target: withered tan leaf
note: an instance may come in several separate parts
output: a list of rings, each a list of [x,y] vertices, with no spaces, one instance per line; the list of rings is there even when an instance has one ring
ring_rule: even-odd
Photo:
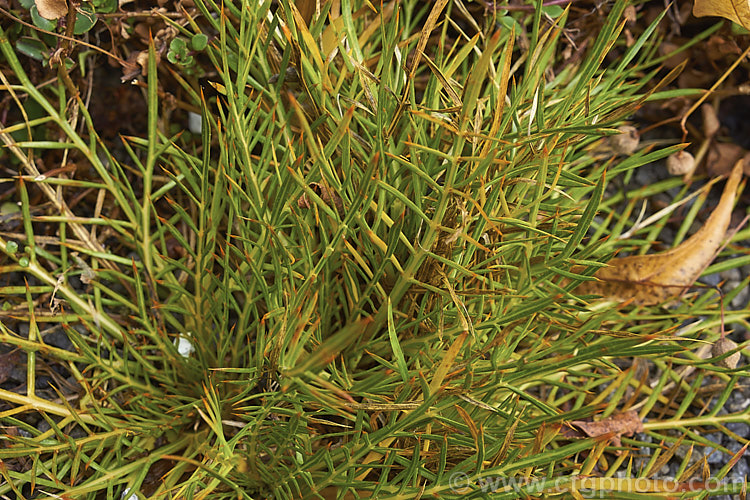
[[[620,438],[623,434],[629,436],[634,433],[643,431],[643,427],[642,422],[636,411],[628,411],[623,413],[613,415],[600,421],[573,421],[569,422],[572,427],[565,429],[563,436],[569,438],[601,437],[606,436],[611,439],[614,446],[621,446]]]
[[[693,13],[696,17],[711,16],[716,16],[723,17],[750,30],[750,2],[747,0],[695,0],[693,9]]]
[[[742,164],[740,160],[735,166],[730,174],[718,205],[704,225],[691,237],[675,248],[662,253],[617,258],[610,261],[608,266],[599,270],[594,276],[600,280],[582,283],[575,291],[580,294],[597,294],[609,299],[624,301],[631,300],[638,305],[651,305],[658,304],[677,297],[690,287],[714,258],[721,245],[728,228],[739,182],[742,176]]]
[[[36,7],[40,15],[44,18],[50,20],[56,20],[66,15],[68,11],[68,8],[66,0],[35,0]]]

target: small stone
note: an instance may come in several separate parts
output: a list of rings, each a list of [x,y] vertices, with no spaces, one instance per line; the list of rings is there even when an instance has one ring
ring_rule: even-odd
[[[88,435],[83,429],[77,426],[70,431],[69,432],[69,437],[72,439],[81,439],[87,437]]]
[[[36,427],[39,431],[43,433],[50,429],[51,427],[49,423],[45,420],[41,420]]]
[[[733,143],[724,143],[714,142],[709,149],[705,162],[707,172],[712,176],[723,176],[729,174],[738,161],[742,161],[745,151],[741,146]]]
[[[744,288],[738,292],[730,304],[733,308],[739,310],[744,309],[750,299],[750,291],[748,288]]]
[[[688,51],[677,52],[681,45],[669,42],[662,42],[658,49],[660,55],[665,56],[670,55],[662,62],[667,69],[673,69],[675,68],[689,59]]]
[[[743,422],[731,422],[726,424],[727,429],[736,434],[742,438],[746,438],[750,437],[750,425]]]
[[[660,476],[662,479],[673,478],[673,474],[670,478],[671,473],[671,469],[669,464],[668,463],[664,465],[663,465],[659,471]]]
[[[723,453],[719,451],[715,451],[711,452],[711,449],[706,449],[706,452],[705,452],[707,463],[711,465],[721,464],[723,465],[726,461],[725,457]]]
[[[745,459],[740,459],[729,472],[726,477],[729,479],[735,478],[736,479],[743,479],[750,474],[750,467]]]
[[[37,376],[35,379],[35,387],[38,391],[39,390],[49,389],[53,381],[50,377],[44,376]]]
[[[685,151],[680,151],[670,155],[667,159],[667,169],[671,175],[690,175],[695,169],[696,163],[693,155]]]
[[[57,329],[53,331],[44,335],[44,343],[63,349],[70,351],[75,351],[74,347],[72,343],[68,337],[62,329]]]
[[[632,126],[622,126],[617,128],[620,134],[609,137],[609,143],[613,151],[622,155],[632,155],[638,148],[640,140],[640,136],[637,129]]]
[[[737,268],[732,268],[719,273],[722,279],[735,286],[739,284],[743,278],[741,270]]]
[[[742,449],[743,445],[735,441],[727,443],[726,448],[731,453],[723,455],[725,459],[724,462],[726,463],[736,454]],[[739,460],[744,461],[745,460]]]
[[[700,280],[703,283],[712,287],[714,287],[718,286],[721,281],[722,281],[720,276],[717,272],[713,274],[701,277]]]
[[[687,456],[689,449],[690,451],[690,446],[685,444],[681,444],[683,445],[678,446],[676,450],[675,449],[675,454],[678,458],[683,459]],[[691,458],[693,458],[695,454],[691,454]]]
[[[725,337],[723,337],[713,344],[711,352],[713,357],[717,357],[735,349],[738,347],[736,343]],[[736,368],[740,360],[741,355],[738,351],[722,359],[717,362],[719,366],[730,369]]]
[[[722,443],[724,436],[721,432],[714,432],[710,433],[707,433],[703,435],[704,438],[720,446]]]
[[[725,407],[733,413],[738,413],[744,411],[750,404],[750,399],[747,394],[739,390],[735,390],[730,397],[730,399]]]
[[[178,338],[174,339],[174,343],[177,348],[179,354],[184,357],[189,357],[196,350],[190,339],[189,334],[185,335],[181,334]]]

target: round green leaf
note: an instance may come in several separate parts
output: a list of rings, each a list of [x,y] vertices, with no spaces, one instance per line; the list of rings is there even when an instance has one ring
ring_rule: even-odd
[[[45,59],[45,53],[48,52],[48,48],[39,40],[28,38],[20,38],[16,43],[16,49],[19,53],[36,60],[41,61]]]
[[[76,21],[74,27],[74,34],[79,35],[86,33],[95,25],[98,19],[92,8],[84,4],[78,11],[76,17]]]
[[[21,212],[18,204],[11,201],[7,201],[0,204],[0,215],[8,215],[13,214]]]
[[[200,33],[194,35],[191,40],[191,45],[194,51],[201,51],[205,49],[208,43],[208,37],[204,34]]]
[[[94,0],[93,3],[96,12],[103,13],[110,13],[115,12],[118,6],[118,0]]]
[[[34,25],[39,28],[46,31],[54,31],[57,25],[56,21],[49,20],[41,16],[35,4],[30,9],[31,17]]]
[[[185,40],[181,38],[173,38],[170,43],[170,50],[175,52],[182,53],[186,52],[187,48],[187,44]]]
[[[521,32],[521,27],[518,23],[513,17],[509,16],[502,16],[496,20],[501,23],[506,29],[510,29],[515,28],[515,32],[517,33]]]
[[[561,6],[557,5],[549,5],[551,6],[546,6],[542,8],[542,11],[548,15],[553,19],[559,17],[564,11],[564,10]]]

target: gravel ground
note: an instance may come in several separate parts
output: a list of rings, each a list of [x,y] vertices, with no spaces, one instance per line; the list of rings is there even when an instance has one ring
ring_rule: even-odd
[[[721,285],[722,292],[726,294],[737,288],[746,277],[750,275],[750,265],[702,277],[699,282],[713,287]],[[732,456],[709,447],[696,446],[691,454],[688,466],[692,465],[705,456],[712,477],[729,462]],[[639,168],[633,177],[628,189],[651,185],[670,176],[664,163],[661,162]],[[741,383],[733,392],[724,407],[718,412],[719,416],[742,411],[750,405],[750,383]],[[671,459],[652,478],[659,479],[672,480],[676,478],[681,464],[689,451],[689,445],[680,445]],[[750,474],[750,454],[745,453],[728,473],[723,483],[743,483]],[[717,430],[716,432],[707,432],[702,436],[733,453],[740,450],[744,444]],[[653,208],[657,204],[659,208],[671,204],[678,193],[678,189],[673,189],[653,197],[649,202],[645,218],[657,210]],[[744,287],[732,301],[724,304],[727,310],[742,311],[749,311],[750,289]],[[727,429],[742,439],[750,441],[750,422],[726,423]],[[742,324],[735,324],[725,326],[733,331],[728,337],[738,344],[746,341],[750,335]],[[677,225],[667,224],[659,234],[659,239],[666,249],[671,247],[674,240]],[[640,447],[640,456],[635,462],[635,468],[646,467],[654,451],[651,447]],[[732,221],[732,229],[738,225],[747,205],[748,197],[746,193],[739,202]],[[722,183],[712,189],[705,206],[712,207],[717,206],[721,193]],[[652,437],[644,433],[635,436],[636,440],[652,443]],[[704,387],[717,383],[718,379],[708,376],[703,382]],[[706,181],[695,181],[691,187],[691,192],[703,186]],[[740,496],[719,495],[711,497],[723,500],[729,500]],[[717,405],[718,401],[714,398],[705,413]],[[742,355],[739,366],[747,365],[748,359]],[[690,208],[690,202],[680,209],[684,213]],[[645,139],[664,139],[652,136]],[[731,118],[723,117],[733,123]],[[700,409],[693,407],[697,413]],[[746,242],[746,246],[750,246],[750,242]]]

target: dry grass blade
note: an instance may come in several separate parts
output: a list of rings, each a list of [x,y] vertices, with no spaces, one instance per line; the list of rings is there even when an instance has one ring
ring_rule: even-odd
[[[413,81],[420,63],[424,50],[427,45],[430,35],[436,24],[443,10],[447,4],[449,0],[438,0],[433,7],[425,22],[421,31],[417,46],[414,51],[414,55],[409,65],[408,72],[408,81]],[[389,137],[393,134],[407,103],[409,92],[408,84],[404,89],[403,94],[387,132],[386,137]]]

